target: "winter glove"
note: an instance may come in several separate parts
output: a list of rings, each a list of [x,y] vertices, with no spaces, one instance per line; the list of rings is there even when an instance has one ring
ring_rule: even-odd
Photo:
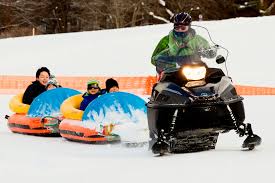
[[[199,52],[202,57],[209,58],[214,58],[217,54],[218,45],[216,45],[208,49],[201,49]]]

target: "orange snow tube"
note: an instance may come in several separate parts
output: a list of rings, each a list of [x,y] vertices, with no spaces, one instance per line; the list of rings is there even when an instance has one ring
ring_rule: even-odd
[[[30,107],[31,106],[23,103],[22,102],[23,95],[22,93],[15,96],[10,100],[9,105],[11,111],[15,113],[10,116],[5,116],[8,120],[8,126],[11,131],[15,133],[29,134],[32,135],[52,136],[52,135],[51,131],[46,128],[45,128],[43,124],[48,122],[45,119],[43,123],[41,122],[41,118],[32,118],[27,116],[28,111]]]
[[[82,118],[84,111],[79,110],[80,104],[83,99],[81,94],[70,97],[70,98],[67,99],[62,103],[61,108],[62,115],[63,115],[65,119],[63,119],[59,126],[59,131],[61,136],[69,140],[74,141],[87,143],[91,143],[116,141],[120,140],[118,136],[109,136],[110,131],[112,130],[112,126],[107,126],[103,128],[103,134],[100,134],[94,129],[89,128],[83,123]]]
[[[52,135],[52,132],[44,127],[43,123],[41,122],[41,118],[31,118],[27,116],[25,115],[27,114],[16,114],[16,113],[8,117],[8,126],[11,131],[15,133],[20,133],[25,134],[36,135],[47,136]]]
[[[100,143],[118,141],[120,140],[119,136],[115,135],[109,135],[110,129],[113,127],[108,126],[104,127],[103,134],[99,134],[96,130],[97,129],[92,129],[84,126],[82,121],[69,119],[64,119],[59,126],[60,134],[63,137],[69,140],[78,142],[91,143]]]

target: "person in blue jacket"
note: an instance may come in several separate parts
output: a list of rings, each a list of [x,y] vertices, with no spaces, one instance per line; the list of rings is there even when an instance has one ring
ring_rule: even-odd
[[[80,110],[83,110],[84,111],[89,104],[91,102],[95,99],[101,95],[101,90],[99,86],[99,82],[96,80],[91,80],[87,82],[87,92],[84,93],[82,97],[83,97],[83,100],[80,105]]]

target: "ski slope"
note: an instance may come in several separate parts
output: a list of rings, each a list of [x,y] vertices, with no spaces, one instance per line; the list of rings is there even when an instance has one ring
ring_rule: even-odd
[[[64,182],[68,183],[115,182],[121,183],[162,182],[214,183],[251,182],[274,182],[273,174],[275,166],[274,156],[275,152],[274,130],[274,110],[275,96],[245,96],[246,122],[252,123],[254,132],[262,137],[263,141],[262,145],[253,151],[242,151],[240,147],[244,138],[240,138],[233,132],[220,135],[217,145],[215,150],[196,153],[182,154],[175,154],[162,157],[156,157],[149,151],[147,146],[136,148],[126,148],[122,144],[96,145],[76,143],[68,141],[62,138],[51,138],[30,136],[10,133],[3,115],[11,113],[8,108],[8,103],[13,95],[0,95],[1,106],[0,111],[1,120],[0,125],[0,182],[15,183],[23,182],[32,183]],[[172,24],[112,30],[31,37],[13,38],[0,40],[1,62],[0,75],[33,75],[39,66],[47,66],[55,75],[96,76],[135,76],[154,75],[154,68],[149,64],[151,54],[159,39],[171,30]],[[228,62],[229,72],[233,78],[235,84],[240,84],[275,87],[275,78],[273,57],[274,53],[275,31],[275,16],[268,17],[248,18],[240,18],[227,20],[206,22],[193,22],[207,27],[215,41],[230,50],[230,54]]]

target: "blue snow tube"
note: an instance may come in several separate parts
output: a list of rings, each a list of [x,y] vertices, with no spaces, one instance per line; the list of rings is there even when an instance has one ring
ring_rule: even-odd
[[[44,92],[34,99],[30,107],[27,115],[30,117],[35,117],[54,116],[60,116],[60,107],[64,100],[74,95],[76,95],[82,93],[78,91],[73,89],[67,88],[57,88],[55,89],[49,90],[45,92]]]
[[[144,113],[142,114],[147,114],[147,109],[145,105],[146,103],[142,98],[133,94],[125,92],[114,92],[112,93],[104,94],[93,101],[88,105],[84,112],[82,119],[83,122],[87,121],[90,122],[103,124],[106,123],[111,123],[118,124],[122,123],[126,121],[130,121],[138,124],[139,118],[139,114]]]

